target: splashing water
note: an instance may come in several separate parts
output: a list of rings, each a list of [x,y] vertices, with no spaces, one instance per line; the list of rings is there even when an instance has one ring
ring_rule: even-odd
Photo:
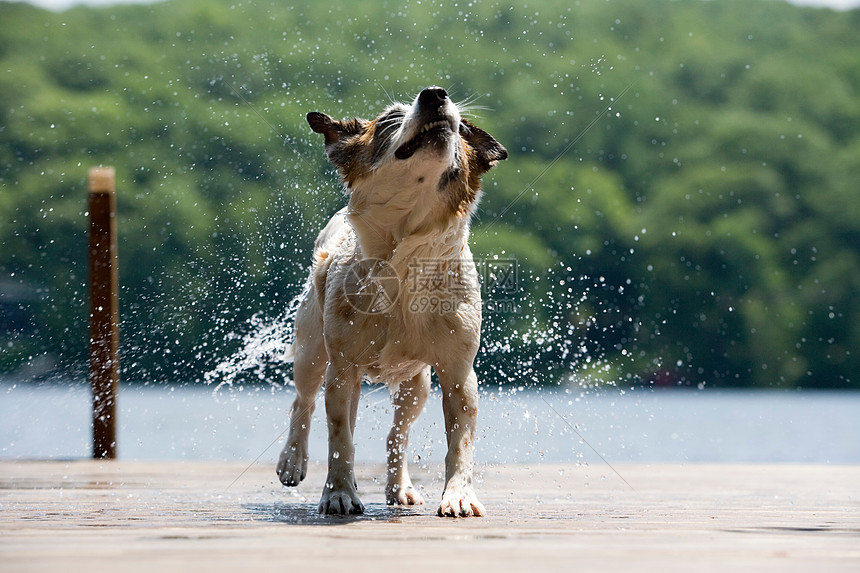
[[[538,309],[528,301],[516,312],[523,321],[518,328],[507,330],[504,325],[509,316],[488,315],[484,317],[485,331],[476,364],[485,373],[478,378],[485,391],[497,385],[499,394],[530,388],[574,385],[585,388],[616,384],[618,361],[630,360],[632,352],[608,355],[591,337],[605,335],[612,327],[595,325],[596,318],[590,315],[581,325],[565,324],[563,316],[591,314],[586,311],[589,295],[600,286],[599,281],[573,297],[550,291],[543,293],[539,305],[550,312],[540,319]],[[273,368],[281,374],[280,366],[293,360],[294,321],[299,304],[311,289],[309,280],[300,293],[294,297],[280,316],[272,318],[258,312],[245,323],[245,333],[229,333],[227,340],[241,340],[241,347],[204,375],[204,383],[215,386],[212,392],[216,395],[250,373],[252,378],[275,387],[295,385],[285,372],[283,383],[271,376]],[[580,283],[589,283],[588,277],[579,277]],[[531,294],[519,293],[528,299]],[[632,338],[627,344],[636,345]]]
[[[306,282],[302,292],[291,301],[282,315],[274,319],[268,319],[260,313],[256,314],[248,320],[249,333],[242,335],[231,333],[228,339],[242,339],[242,347],[231,356],[219,363],[215,368],[204,375],[204,382],[210,385],[217,382],[212,395],[217,395],[224,387],[232,387],[237,378],[242,374],[249,371],[254,372],[257,378],[276,386],[281,385],[267,376],[267,367],[272,363],[283,363],[292,362],[294,355],[292,343],[294,336],[294,320],[299,305],[310,289],[310,282]],[[285,384],[292,385],[292,380],[286,380]]]

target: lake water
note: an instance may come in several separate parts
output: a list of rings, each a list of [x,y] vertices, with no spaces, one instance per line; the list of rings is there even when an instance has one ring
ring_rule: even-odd
[[[860,392],[771,392],[695,390],[623,391],[612,387],[597,390],[565,389],[487,392],[481,396],[476,460],[481,463],[537,462],[541,461],[603,463],[592,448],[611,462],[775,462],[860,463]],[[158,460],[230,460],[274,462],[282,446],[293,389],[261,386],[224,390],[215,395],[209,386],[161,386],[123,385],[119,400],[119,455],[121,459]],[[91,449],[90,394],[87,385],[34,384],[0,381],[0,459],[61,459],[89,457]],[[367,385],[363,388],[356,431],[356,460],[364,462],[385,462],[384,443],[392,415],[387,389]],[[446,451],[440,394],[436,388],[412,433],[410,454],[415,462],[442,462]],[[310,459],[326,460],[324,409],[320,395],[311,433]]]

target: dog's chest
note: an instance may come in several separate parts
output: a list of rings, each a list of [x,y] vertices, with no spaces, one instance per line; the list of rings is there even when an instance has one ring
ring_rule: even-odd
[[[474,346],[479,339],[481,318],[479,294],[471,286],[460,284],[455,277],[443,278],[423,275],[413,285],[405,284],[396,303],[382,316],[377,316],[379,328],[375,331],[379,336],[372,344],[377,351],[370,354],[370,359],[366,373],[376,381],[392,384],[409,379],[416,375],[428,364],[433,365],[451,358]]]

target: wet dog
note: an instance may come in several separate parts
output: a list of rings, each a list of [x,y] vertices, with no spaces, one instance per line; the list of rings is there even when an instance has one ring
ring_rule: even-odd
[[[317,111],[306,116],[312,131],[323,135],[326,154],[343,179],[349,203],[330,220],[316,239],[309,287],[298,308],[295,325],[294,374],[297,396],[292,408],[288,440],[276,468],[282,484],[295,487],[306,475],[308,455],[308,436],[316,395],[325,382],[325,404],[329,436],[328,473],[319,505],[320,514],[362,514],[354,472],[354,430],[362,378],[390,385],[395,420],[388,436],[386,500],[389,504],[415,505],[425,503],[408,476],[406,454],[410,427],[422,410],[429,393],[431,367],[435,370],[441,387],[448,448],[445,486],[438,512],[440,516],[482,516],[485,511],[472,486],[473,446],[477,415],[477,379],[472,365],[479,346],[481,318],[480,284],[468,243],[470,220],[481,195],[480,177],[508,154],[494,138],[467,120],[441,87],[423,89],[411,104],[392,104],[373,120],[355,119],[340,121]]]

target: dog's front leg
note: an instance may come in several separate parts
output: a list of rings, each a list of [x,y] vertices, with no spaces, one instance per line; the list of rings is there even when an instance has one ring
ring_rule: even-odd
[[[393,397],[394,411],[394,423],[387,439],[387,482],[385,490],[387,505],[424,505],[423,497],[413,486],[407,467],[407,453],[410,428],[421,412],[428,397],[430,386],[430,370],[428,366],[412,379],[401,383],[399,388]]]
[[[328,472],[319,506],[319,512],[323,514],[360,514],[364,512],[364,507],[357,494],[354,470],[354,451],[353,434],[360,392],[360,374],[355,366],[330,363],[327,368],[326,377],[325,399],[329,438]]]
[[[472,485],[474,435],[477,422],[477,379],[471,363],[436,368],[443,395],[443,407],[448,444],[448,451],[446,457],[446,485],[438,512],[438,516],[463,517],[474,516],[479,517],[485,515],[485,508],[478,500]]]
[[[321,332],[321,322],[315,302],[309,304],[306,298],[300,306],[296,321],[296,332],[294,368],[294,376],[296,395],[291,411],[289,437],[279,459],[276,470],[282,483],[287,486],[296,486],[306,477],[308,460],[308,441],[311,421],[317,395],[325,379],[327,356]]]

